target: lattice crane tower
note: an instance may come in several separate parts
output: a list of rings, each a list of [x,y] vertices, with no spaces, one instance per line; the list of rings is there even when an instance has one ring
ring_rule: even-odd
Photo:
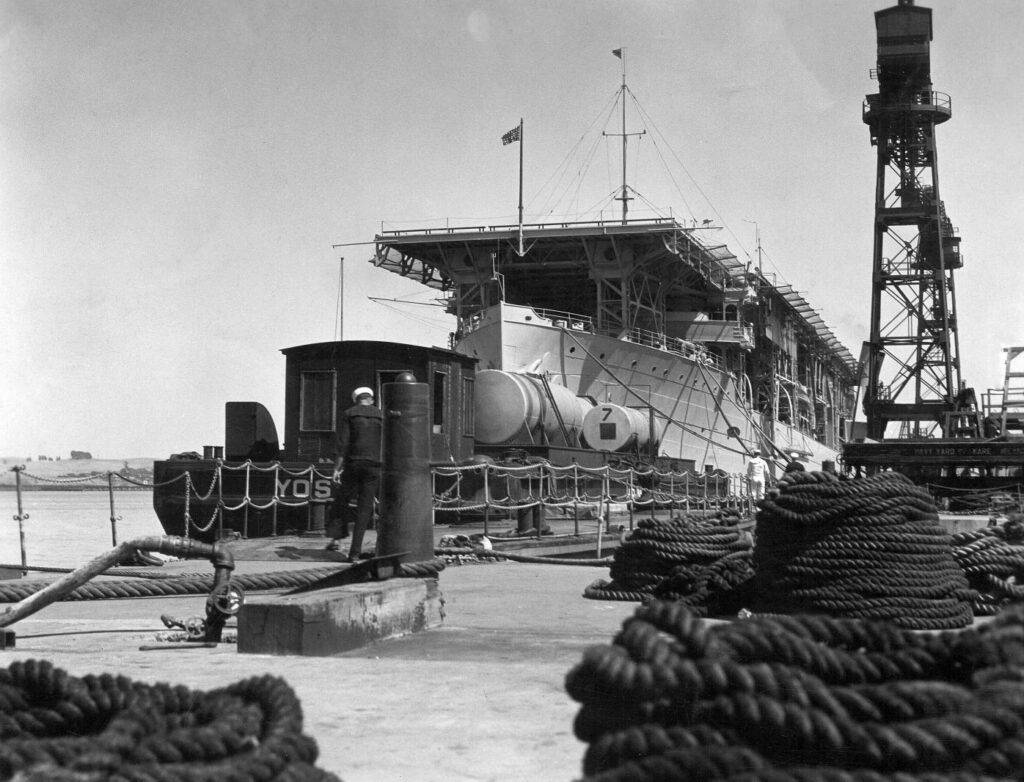
[[[878,93],[866,96],[862,119],[869,125],[872,145],[877,146],[871,325],[870,341],[865,345],[867,386],[864,399],[868,437],[882,439],[890,424],[899,424],[901,437],[930,436],[940,430],[944,438],[974,433],[975,422],[964,428],[964,412],[973,408],[973,392],[961,383],[953,271],[962,266],[958,237],[946,213],[940,194],[935,127],[951,118],[951,98],[932,89],[929,48],[932,37],[932,10],[901,0],[898,5],[876,12]]]

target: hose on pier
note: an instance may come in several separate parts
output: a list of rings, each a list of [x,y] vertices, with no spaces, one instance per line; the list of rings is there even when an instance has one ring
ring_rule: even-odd
[[[758,617],[727,623],[707,624],[681,604],[652,600],[626,621],[610,645],[590,647],[566,677],[566,691],[580,705],[573,731],[588,746],[582,759],[585,782],[645,782],[649,780],[729,780],[736,782],[942,782],[1020,779],[1024,761],[1024,608],[1008,608],[985,624],[956,632],[920,633],[887,622],[817,616]]]
[[[208,594],[213,587],[214,579],[213,575],[192,573],[177,577],[168,575],[158,579],[123,579],[104,581],[91,581],[75,589],[61,599],[69,601]],[[248,574],[235,574],[230,582],[248,591],[266,591],[302,587],[337,572],[339,568],[338,566]],[[21,601],[45,587],[45,582],[20,582],[0,582],[0,603]],[[424,562],[401,564],[395,577],[436,577],[445,566],[444,558],[437,558]]]
[[[229,686],[205,692],[162,683],[150,685],[108,674],[74,677],[44,660],[25,660],[0,671],[0,778],[28,780],[73,780],[77,782],[177,780],[181,782],[217,779],[250,782],[340,782],[339,778],[314,766],[319,753],[315,740],[304,733],[301,705],[294,691],[283,679],[268,675],[245,679]]]
[[[91,581],[77,588],[61,599],[66,601],[113,599],[144,597],[209,594],[215,580],[212,575],[198,574],[186,574],[179,578],[168,578],[157,580],[130,579],[103,581]],[[270,590],[303,586],[337,571],[337,568],[324,567],[304,570],[290,570],[256,574],[234,575],[230,582],[248,591]],[[40,590],[46,585],[41,582],[16,582],[8,584],[0,584],[0,602],[18,602]]]

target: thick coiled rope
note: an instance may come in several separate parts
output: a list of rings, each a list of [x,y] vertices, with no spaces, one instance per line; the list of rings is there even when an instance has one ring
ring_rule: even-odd
[[[566,690],[581,706],[574,723],[575,736],[589,744],[582,763],[586,782],[645,782],[649,780],[683,780],[879,782],[1021,779],[1024,766],[1024,610],[1018,606],[1005,610],[988,623],[956,632],[920,633],[890,623],[819,616],[762,617],[717,624],[706,623],[680,604],[652,600],[625,622],[611,645],[590,647],[566,678]]]
[[[26,780],[73,780],[77,782],[148,782],[216,780],[275,782],[340,782],[336,776],[314,766],[319,751],[314,739],[304,734],[301,703],[285,680],[269,675],[251,678],[206,693],[168,684],[143,685],[125,677],[106,674],[74,677],[46,661],[27,659],[0,670],[0,778]]]
[[[62,599],[68,601],[207,594],[213,589],[214,574],[192,574],[175,577],[167,577],[156,580],[144,579],[135,580],[131,579],[103,581],[91,581],[75,589]],[[263,591],[295,588],[307,585],[340,571],[338,567],[323,567],[300,570],[289,570],[266,573],[233,575],[230,582],[248,591]],[[0,583],[0,602],[19,602],[45,587],[46,581]],[[395,577],[435,577],[446,567],[444,558],[436,558],[428,561],[400,564]]]
[[[760,501],[755,527],[753,609],[757,613],[814,613],[845,617],[888,620],[910,629],[947,629],[970,625],[972,593],[963,572],[952,556],[950,535],[940,526],[934,502],[928,492],[898,473],[888,472],[857,480],[843,481],[825,472],[799,472],[785,475],[771,495]]]
[[[1015,513],[1007,521],[974,531],[957,533],[952,536],[953,557],[965,573],[968,583],[974,592],[971,609],[976,616],[991,616],[1010,603],[1024,601],[1024,516]]]
[[[723,611],[720,605],[708,606],[711,597],[723,597],[731,587],[744,583],[752,576],[751,561],[752,537],[738,526],[738,516],[713,519],[680,516],[667,521],[641,520],[634,531],[616,549],[610,571],[611,581],[597,580],[585,589],[584,596],[593,599],[644,601],[654,595],[684,601],[699,613]]]

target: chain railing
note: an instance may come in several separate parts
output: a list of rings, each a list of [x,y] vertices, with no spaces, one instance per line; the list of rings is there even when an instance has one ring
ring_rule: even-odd
[[[157,484],[151,481],[140,480],[130,475],[113,471],[99,472],[67,478],[56,478],[33,474],[27,471],[25,465],[17,465],[9,469],[15,473],[15,484],[17,512],[12,519],[18,522],[21,563],[23,575],[27,573],[27,559],[24,529],[24,523],[31,516],[24,511],[23,492],[25,488],[22,483],[24,477],[40,483],[58,486],[85,485],[90,483],[97,484],[101,481],[106,480],[109,502],[109,517],[112,543],[115,548],[118,544],[117,524],[123,517],[117,513],[115,501],[115,491],[122,487],[115,487],[115,479],[135,487],[151,489],[157,486],[165,486],[182,479],[189,480],[187,475],[178,476],[172,480]]]
[[[658,509],[668,509],[670,513],[700,510],[734,510],[741,513],[752,513],[753,503],[744,477],[738,474],[680,472],[611,467],[587,468],[576,464],[562,467],[544,463],[519,465],[483,464],[436,467],[432,470],[434,510],[457,514],[483,512],[484,535],[489,534],[490,513],[494,511],[509,513],[537,508],[573,510],[574,534],[579,534],[580,508],[595,509],[609,531],[613,505],[629,515],[629,527],[632,531],[635,511],[648,509],[653,517]],[[543,531],[539,523],[534,530],[539,537]]]
[[[658,508],[676,511],[733,509],[749,513],[753,507],[744,479],[739,474],[675,472],[610,467],[590,468],[574,465],[561,467],[545,463],[518,465],[488,463],[432,467],[433,511],[460,514],[483,513],[484,532],[488,535],[492,513],[508,514],[539,508],[573,511],[575,535],[580,533],[580,513],[595,511],[609,530],[613,506],[629,514],[629,526],[632,530],[636,511],[648,509],[653,516]],[[196,471],[187,469],[164,481],[145,481],[126,474],[111,471],[58,479],[28,473],[23,466],[15,466],[17,511],[13,518],[19,525],[22,568],[27,568],[24,523],[30,516],[24,510],[22,477],[57,487],[106,481],[109,500],[112,545],[118,546],[117,522],[122,519],[115,506],[116,480],[132,486],[154,490],[182,484],[183,536],[204,535],[218,525],[218,537],[224,537],[225,513],[243,513],[240,535],[249,537],[249,511],[271,512],[270,536],[278,535],[278,508],[294,509],[325,505],[331,497],[315,490],[318,481],[333,480],[333,473],[321,472],[316,465],[291,470],[278,462],[262,465],[250,461],[230,465],[218,458],[211,469]],[[257,475],[271,476],[273,489],[253,496],[253,478]],[[309,496],[286,496],[282,490],[282,475],[294,486],[304,480],[299,489]],[[232,473],[243,473],[241,484],[234,481],[226,491],[225,482]],[[198,517],[199,511],[211,508],[204,520]],[[538,523],[537,536],[543,533]]]

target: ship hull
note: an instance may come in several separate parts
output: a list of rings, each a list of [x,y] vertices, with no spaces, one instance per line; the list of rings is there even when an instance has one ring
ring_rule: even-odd
[[[479,369],[546,375],[551,383],[562,385],[577,396],[589,398],[595,405],[607,404],[652,411],[656,455],[679,469],[741,473],[750,454],[761,449],[777,457],[797,455],[809,469],[819,469],[823,461],[836,459],[837,451],[793,426],[751,410],[749,386],[718,364],[718,358],[694,345],[677,342],[679,349],[606,336],[575,328],[572,320],[554,321],[543,317],[529,307],[502,304],[485,311],[476,328],[456,343],[456,350],[479,360]]]

